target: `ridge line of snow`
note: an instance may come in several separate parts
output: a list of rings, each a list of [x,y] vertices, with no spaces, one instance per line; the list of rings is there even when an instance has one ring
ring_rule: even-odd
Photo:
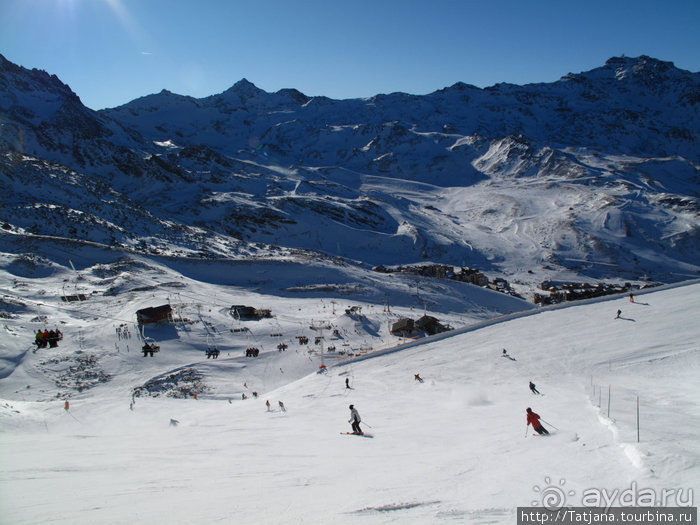
[[[633,443],[623,442],[619,440],[619,431],[617,426],[613,420],[603,415],[601,409],[594,406],[589,396],[589,402],[598,412],[597,416],[600,423],[607,428],[611,433],[614,441],[623,451],[625,456],[633,466],[641,471],[649,472],[650,470],[645,464],[643,458],[644,454],[640,451],[638,446]]]

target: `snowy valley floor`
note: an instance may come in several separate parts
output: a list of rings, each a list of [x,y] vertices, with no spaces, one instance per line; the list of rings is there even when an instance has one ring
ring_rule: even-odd
[[[333,363],[326,374],[312,374],[263,392],[258,399],[220,396],[185,399],[138,398],[130,411],[129,387],[135,378],[120,378],[70,399],[70,411],[64,410],[63,400],[29,401],[5,391],[0,410],[0,522],[12,524],[46,523],[69,524],[163,523],[184,524],[233,523],[277,524],[374,523],[516,523],[516,506],[543,505],[544,494],[557,488],[570,506],[603,491],[609,496],[630,488],[666,494],[670,506],[700,498],[700,283],[637,296],[635,305],[624,298],[545,312],[359,362]],[[524,423],[527,406],[541,415],[553,435],[535,438]],[[355,404],[372,439],[348,436],[349,403]],[[637,395],[640,407],[640,440],[637,444],[636,413]],[[226,358],[206,364],[226,371]],[[543,395],[532,395],[527,386],[531,379]],[[221,392],[227,376],[213,374]],[[505,347],[513,359],[500,356]],[[619,307],[623,318],[613,319]],[[418,372],[425,382],[413,380]]]

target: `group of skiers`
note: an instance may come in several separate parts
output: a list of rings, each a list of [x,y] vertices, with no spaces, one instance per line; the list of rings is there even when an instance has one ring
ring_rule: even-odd
[[[547,435],[549,434],[548,430],[544,427],[540,421],[540,416],[529,407],[526,409],[527,417],[526,415],[527,426],[531,425],[536,432],[541,435]],[[350,418],[347,422],[351,424],[353,434],[363,435],[364,434],[360,426],[361,420],[359,413],[352,403],[349,405],[350,413]],[[535,384],[531,381],[529,383],[529,387],[533,394],[542,395],[537,389]],[[414,379],[422,383],[423,379],[419,374],[415,374]],[[348,379],[346,377],[346,388],[350,388]],[[268,403],[268,411],[269,409],[269,401]]]
[[[542,425],[540,415],[536,413],[529,407],[526,410],[526,428],[532,425],[534,431],[541,435],[549,435],[549,431]],[[361,419],[359,413],[352,403],[349,405],[350,413],[350,418],[347,422],[351,424],[352,434],[363,435],[364,433],[360,427]],[[537,389],[535,384],[529,380],[529,387],[532,393],[538,395],[543,395]],[[502,351],[501,356],[509,359],[515,361],[513,357],[509,355],[505,347]],[[414,380],[423,383],[423,379],[418,373],[414,375]],[[350,390],[349,378],[345,378],[345,388]],[[630,302],[634,302],[634,298],[631,292],[629,298]],[[268,400],[266,403],[268,411],[270,410],[270,405]],[[279,402],[281,410],[285,411],[283,404]],[[618,310],[617,317],[619,318],[622,310]]]
[[[622,310],[618,308],[615,319],[619,319],[621,318]],[[629,301],[630,303],[634,303],[634,295],[635,294],[631,293],[629,295]]]
[[[286,412],[286,408],[283,402],[278,400],[278,404],[280,411],[285,412]],[[266,399],[266,407],[268,412],[272,412],[270,401]],[[257,393],[255,393],[255,397],[257,397]]]
[[[529,407],[526,410],[527,426],[531,425],[536,432],[541,435],[548,435],[549,433],[547,429],[540,422],[541,417]],[[528,385],[533,394],[542,395],[536,388],[536,386],[531,380]],[[629,300],[632,304],[635,302],[633,293],[629,293]],[[622,312],[620,308],[617,311],[616,319],[620,318]],[[503,356],[507,356],[507,351],[503,348]]]
[[[53,330],[37,330],[35,337],[35,343],[37,346],[37,348],[45,348],[48,346],[54,348],[58,346],[58,341],[62,339],[63,335],[60,330],[57,329]]]

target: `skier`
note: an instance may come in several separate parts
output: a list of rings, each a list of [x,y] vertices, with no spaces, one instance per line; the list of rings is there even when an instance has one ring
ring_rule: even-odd
[[[414,380],[419,382],[422,383],[424,382],[423,378],[418,374],[414,374]]]
[[[541,425],[540,421],[540,417],[537,413],[533,412],[531,408],[528,407],[526,410],[527,414],[527,425],[532,424],[534,430],[539,434],[549,434],[549,432]]]
[[[535,394],[537,394],[541,395],[539,391],[536,389],[536,385],[531,381],[529,383],[529,387],[531,391]]]
[[[629,296],[629,301],[632,303],[634,303],[634,297],[633,293],[630,293]]]
[[[617,314],[615,319],[619,319],[621,315],[621,313],[622,313],[620,309],[618,309],[617,312]]]
[[[282,401],[278,401],[278,404],[281,410],[281,411],[286,412],[286,408]]]
[[[354,434],[358,434],[362,435],[363,433],[360,427],[361,418],[358,412],[351,403],[348,408],[351,410],[351,417],[348,422],[352,424],[352,429]]]
[[[351,389],[350,385],[349,384],[349,378],[346,378],[345,381],[346,389]]]
[[[266,400],[266,405],[268,413],[269,412],[271,411],[270,404],[269,400]]]
[[[508,354],[506,349],[504,348],[502,352],[501,357],[503,357],[513,361],[517,360],[511,356]]]

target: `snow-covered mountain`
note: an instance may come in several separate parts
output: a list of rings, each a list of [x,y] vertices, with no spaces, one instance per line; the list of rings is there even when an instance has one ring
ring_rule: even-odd
[[[699,269],[700,74],[677,69],[672,64],[644,56],[636,58],[614,58],[593,71],[567,75],[553,83],[521,86],[502,84],[483,89],[460,83],[423,97],[397,93],[364,99],[337,100],[307,96],[291,88],[268,94],[244,79],[219,95],[196,99],[164,91],[98,113],[83,106],[70,88],[45,72],[22,68],[0,57],[0,111],[2,116],[0,189],[3,193],[3,229],[16,235],[36,234],[98,242],[118,249],[202,257],[269,257],[273,254],[340,257],[370,265],[411,263],[422,260],[472,267],[531,286],[545,278],[569,280],[611,279],[672,281],[696,275]]]
[[[592,490],[610,497],[637,486],[666,498],[661,504],[696,504],[700,459],[697,441],[698,281],[641,291],[633,304],[625,294],[543,309],[517,297],[445,277],[452,267],[479,267],[489,278],[506,277],[523,295],[543,280],[680,281],[699,272],[700,76],[647,57],[610,59],[603,67],[546,84],[477,88],[460,83],[424,97],[396,93],[348,101],[306,96],[292,89],[268,94],[244,80],[218,95],[196,100],[164,91],[109,110],[94,112],[54,76],[0,59],[0,451],[0,494],[3,518],[14,523],[203,523],[242,521],[253,523],[514,523],[517,506],[544,505],[544,491],[558,489],[570,505]],[[550,438],[523,437],[527,405],[540,412],[554,431]],[[348,403],[357,404],[373,439],[345,436]],[[136,324],[136,310],[169,306],[173,319],[165,324]],[[64,337],[55,347],[35,348],[36,330],[60,329]],[[246,321],[232,304],[268,310],[271,315]],[[435,320],[451,330],[429,337],[424,327]],[[637,441],[635,404],[641,397],[641,439]],[[145,341],[161,347],[153,356],[141,351]],[[535,397],[526,387],[531,379],[545,395]]]

